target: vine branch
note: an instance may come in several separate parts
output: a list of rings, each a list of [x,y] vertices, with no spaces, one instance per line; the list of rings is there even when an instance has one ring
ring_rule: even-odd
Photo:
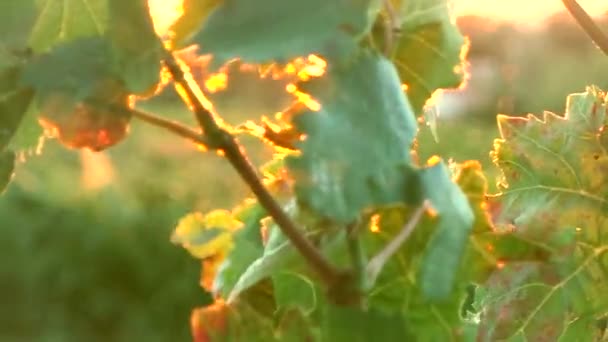
[[[399,233],[376,255],[371,259],[366,268],[366,272],[368,284],[370,286],[374,284],[383,267],[388,261],[399,249],[405,242],[419,222],[423,214],[429,205],[428,200],[425,200],[421,206],[417,209],[407,223],[403,227]]]
[[[597,25],[586,11],[578,4],[576,0],[562,0],[564,5],[570,14],[577,22],[581,27],[600,49],[602,50],[604,54],[608,55],[608,36]]]
[[[300,231],[289,217],[264,186],[257,172],[247,157],[244,150],[229,131],[219,125],[211,111],[206,108],[197,94],[196,90],[200,91],[196,85],[189,82],[179,63],[170,51],[165,51],[164,62],[178,88],[182,91],[182,95],[188,103],[204,133],[208,148],[222,151],[225,157],[247,184],[258,200],[286,236],[309,264],[313,270],[317,272],[320,278],[331,287],[336,286],[343,278],[342,273],[331,264],[324,256]]]

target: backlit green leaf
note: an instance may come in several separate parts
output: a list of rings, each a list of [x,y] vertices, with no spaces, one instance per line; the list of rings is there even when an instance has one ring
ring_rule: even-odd
[[[407,86],[408,98],[416,115],[422,114],[422,108],[425,103],[437,89],[458,87],[462,83],[464,75],[464,62],[462,58],[462,52],[465,48],[465,40],[455,25],[451,16],[449,1],[443,0],[416,0],[414,1],[400,1],[401,6],[397,9],[400,15],[401,25],[400,37],[395,43],[392,57],[402,80]]]
[[[49,53],[57,60],[67,61],[72,69],[82,69],[85,75],[91,72],[120,80],[129,93],[144,94],[155,88],[159,81],[160,65],[162,46],[154,31],[146,0],[121,1],[117,0],[42,0],[37,2],[37,15],[30,39],[30,45],[36,53]],[[93,82],[72,84],[74,88],[86,88]],[[93,55],[91,46],[83,46],[84,42],[94,42],[98,42]],[[96,71],[86,69],[96,63]],[[65,72],[65,68],[58,68],[55,73]],[[47,68],[52,69],[52,62]],[[69,74],[68,78],[75,76]]]
[[[97,36],[102,36],[108,27],[108,0],[40,0],[36,1],[37,11],[37,15],[33,29],[30,38],[30,46],[37,52],[44,52],[61,42],[67,42],[79,38]],[[8,0],[11,1],[21,1],[19,0]]]
[[[107,35],[111,41],[113,57],[117,74],[121,75],[127,89],[133,93],[145,93],[151,89],[155,89],[160,79],[160,62],[162,58],[162,45],[159,38],[155,33],[146,0],[109,0],[109,19]]]
[[[410,149],[416,130],[416,122],[411,108],[400,89],[399,79],[392,64],[380,55],[365,51],[352,63],[345,66],[331,68],[324,77],[310,81],[302,86],[302,91],[310,94],[321,106],[320,111],[309,111],[298,114],[293,121],[298,130],[306,135],[306,139],[297,145],[302,155],[286,157],[286,165],[296,181],[295,190],[299,200],[323,216],[344,223],[351,222],[359,216],[361,210],[372,205],[399,200],[405,187],[410,157]]]
[[[59,46],[50,53],[38,55],[31,60],[25,68],[22,78],[22,83],[26,86],[34,88],[42,99],[51,94],[57,92],[67,93],[74,102],[83,100],[93,95],[105,79],[112,78],[110,48],[106,40],[97,37],[76,40]]]
[[[216,59],[217,65],[234,58],[240,58],[247,62],[267,62],[275,60],[285,61],[300,56],[311,54],[340,57],[348,56],[355,50],[358,40],[369,30],[379,8],[380,1],[374,0],[329,1],[321,0],[304,1],[288,0],[263,0],[259,1],[239,0],[228,0],[223,2],[213,10],[191,42],[201,45],[202,53],[212,53]]]
[[[518,237],[542,246],[550,257],[532,262],[504,262],[484,286],[486,295],[479,299],[482,316],[479,337],[483,339],[557,340],[561,336],[579,328],[571,324],[589,327],[608,310],[606,270],[608,247],[605,243],[607,229],[606,216],[606,182],[607,141],[604,130],[606,122],[606,94],[591,86],[585,93],[569,95],[564,116],[546,112],[542,120],[530,114],[527,118],[501,116],[498,119],[502,139],[496,140],[492,158],[502,171],[499,194],[490,198],[489,204],[494,207],[498,229],[510,230]],[[587,336],[597,336],[592,330],[587,329]]]
[[[438,215],[437,228],[426,248],[424,263],[421,272],[421,279],[423,292],[429,299],[445,299],[453,291],[454,282],[475,217],[471,209],[467,198],[459,187],[452,181],[451,176],[444,164],[438,164],[434,167],[428,168],[421,171],[421,181],[423,185],[425,195]]]
[[[502,169],[501,193],[490,201],[500,204],[499,222],[514,224],[523,236],[540,241],[546,241],[561,229],[573,227],[580,231],[577,238],[595,245],[608,233],[608,223],[605,219],[608,207],[608,154],[606,150],[608,143],[604,127],[607,121],[605,95],[596,88],[590,88],[586,93],[574,94],[568,97],[565,117],[546,112],[542,120],[531,115],[526,118],[499,116],[498,120],[502,139],[497,140],[492,155],[494,162]]]

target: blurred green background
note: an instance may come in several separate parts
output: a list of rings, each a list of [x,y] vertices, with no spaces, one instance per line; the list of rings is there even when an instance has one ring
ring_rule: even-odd
[[[169,243],[170,233],[180,217],[191,211],[231,207],[247,194],[247,189],[225,162],[215,155],[198,151],[196,147],[153,127],[134,121],[129,139],[116,147],[99,154],[64,149],[55,141],[47,141],[41,155],[27,155],[19,165],[14,181],[0,200],[0,303],[0,341],[189,341],[189,317],[191,309],[210,300],[198,285],[200,264],[182,249]],[[520,115],[530,112],[540,114],[545,109],[562,113],[566,94],[583,91],[588,83],[608,89],[608,61],[566,16],[559,15],[549,19],[543,28],[531,31],[477,17],[460,18],[459,25],[472,41],[470,53],[472,77],[463,92],[446,95],[439,104],[438,142],[434,141],[429,129],[422,128],[419,138],[422,159],[436,154],[459,161],[474,159],[482,161],[492,179],[496,174],[487,156],[498,133],[495,124],[495,113]],[[143,107],[192,124],[189,114],[172,96],[165,96]],[[256,165],[268,157],[270,150],[251,140],[245,140]],[[243,117],[227,118],[231,122],[239,122]]]

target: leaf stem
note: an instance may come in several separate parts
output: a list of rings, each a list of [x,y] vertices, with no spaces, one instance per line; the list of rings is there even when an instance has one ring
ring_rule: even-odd
[[[366,259],[361,242],[359,235],[361,226],[360,222],[354,222],[356,223],[349,224],[347,228],[347,244],[348,250],[351,260],[353,267],[355,277],[357,281],[358,290],[363,291],[366,287],[365,269],[366,265]]]
[[[562,0],[564,5],[571,15],[588,35],[603,52],[604,54],[608,55],[608,36],[595,24],[593,20],[585,10],[578,4],[576,0]]]
[[[205,107],[197,92],[204,96],[196,84],[188,81],[184,72],[176,59],[170,51],[166,51],[164,62],[174,81],[181,91],[204,132],[208,148],[220,150],[241,177],[245,181],[260,203],[291,242],[309,264],[310,266],[328,286],[334,287],[344,278],[342,272],[335,268],[315,246],[302,234],[300,230],[267,190],[263,184],[257,172],[247,157],[244,150],[231,133],[219,125],[212,112]]]
[[[383,6],[386,13],[386,17],[384,23],[384,55],[389,58],[391,57],[395,44],[401,33],[401,24],[399,16],[395,9],[393,5],[392,0],[383,0]]]
[[[403,227],[399,233],[376,255],[371,259],[367,266],[366,271],[368,286],[373,286],[375,283],[377,278],[384,266],[393,255],[397,252],[413,231],[421,219],[423,214],[429,205],[428,200],[425,200],[422,205],[420,205],[409,220]]]

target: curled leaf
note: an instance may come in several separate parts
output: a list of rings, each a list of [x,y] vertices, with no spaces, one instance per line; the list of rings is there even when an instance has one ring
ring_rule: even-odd
[[[46,98],[41,107],[42,111],[38,120],[48,133],[57,137],[64,146],[71,148],[88,148],[94,151],[100,151],[116,144],[124,139],[128,133],[131,116],[120,112],[114,112],[108,107],[85,102],[75,103],[60,93],[56,93]],[[128,96],[123,95],[114,101],[121,107],[128,108]]]

